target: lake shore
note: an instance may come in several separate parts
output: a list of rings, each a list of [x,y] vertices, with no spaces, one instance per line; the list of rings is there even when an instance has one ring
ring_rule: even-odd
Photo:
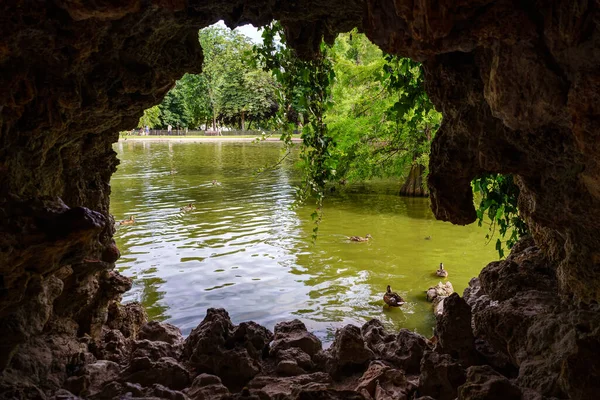
[[[278,142],[280,141],[279,137],[268,137],[263,139],[259,136],[243,135],[245,136],[136,136],[120,137],[119,142],[133,141],[150,142],[251,142],[260,139],[261,141],[274,142]],[[300,137],[293,137],[291,142],[298,143],[303,142]]]

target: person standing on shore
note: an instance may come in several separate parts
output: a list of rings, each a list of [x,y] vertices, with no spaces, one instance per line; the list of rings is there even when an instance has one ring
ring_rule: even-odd
[[[167,128],[168,132],[168,135],[171,135],[172,131],[172,126],[169,124]]]

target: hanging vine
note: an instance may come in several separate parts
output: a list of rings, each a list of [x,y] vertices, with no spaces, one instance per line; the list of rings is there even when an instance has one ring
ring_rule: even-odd
[[[323,212],[323,201],[325,194],[325,185],[335,176],[336,170],[335,159],[331,157],[330,150],[335,144],[328,132],[324,116],[327,109],[331,106],[330,93],[331,84],[335,78],[332,64],[328,57],[328,47],[322,42],[319,54],[308,60],[300,59],[292,48],[287,45],[284,29],[277,21],[262,29],[263,45],[253,47],[259,61],[264,69],[272,72],[279,85],[280,108],[277,118],[279,128],[282,132],[281,139],[289,149],[292,145],[292,135],[294,131],[301,130],[302,145],[300,155],[305,168],[301,184],[297,189],[296,206],[311,198],[315,198],[316,210],[310,215],[315,223],[312,238],[316,239]]]

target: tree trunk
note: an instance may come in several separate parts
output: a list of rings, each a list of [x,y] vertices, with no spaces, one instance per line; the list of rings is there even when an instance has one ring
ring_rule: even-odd
[[[244,131],[245,129],[245,116],[243,110],[241,113],[241,130]]]
[[[400,196],[424,197],[429,195],[427,188],[423,186],[423,181],[422,176],[425,169],[425,166],[418,164],[412,164],[409,174],[405,182],[402,186],[399,193]]]

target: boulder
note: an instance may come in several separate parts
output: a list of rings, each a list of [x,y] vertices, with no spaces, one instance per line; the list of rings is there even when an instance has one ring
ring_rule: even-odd
[[[478,357],[475,348],[475,339],[472,331],[471,322],[471,309],[464,299],[454,292],[444,300],[444,307],[442,315],[437,320],[436,330],[437,332],[439,349],[442,353],[446,353],[459,360],[463,366],[475,365],[478,361]]]
[[[122,332],[125,337],[128,338],[136,339],[139,331],[143,325],[147,322],[148,318],[146,313],[143,307],[140,303],[134,302],[123,305],[117,302],[112,302],[108,308],[108,315],[106,325],[111,329],[116,329]]]
[[[182,359],[186,361],[199,372],[203,372],[217,375],[222,379],[225,385],[231,388],[240,388],[261,371],[261,360],[268,350],[268,344],[274,336],[265,328],[255,323],[244,323],[236,327],[232,324],[227,312],[222,309],[208,309],[205,319],[191,333],[185,341]]]
[[[101,360],[85,365],[82,369],[78,371],[77,376],[70,377],[65,383],[65,387],[75,394],[85,397],[93,396],[101,391],[104,384],[118,379],[120,371],[120,368],[118,364],[114,362],[106,360]]]
[[[421,371],[418,388],[419,394],[423,396],[430,396],[438,400],[454,400],[457,395],[457,388],[464,383],[466,378],[464,368],[455,360],[447,354],[441,354],[431,351],[427,351],[424,355],[421,364]]]
[[[411,396],[416,387],[408,381],[403,371],[393,368],[380,361],[372,361],[368,368],[359,380],[357,385],[354,390],[362,395],[369,400],[385,400],[389,399],[400,400],[408,400]]]
[[[138,383],[145,387],[150,387],[155,384],[159,384],[167,387],[171,389],[180,390],[186,387],[190,383],[190,379],[188,371],[174,359],[169,357],[165,357],[161,358],[157,361],[153,361],[146,357],[133,359],[128,367],[121,375],[120,382],[127,382]]]
[[[312,357],[322,350],[322,345],[320,340],[313,334],[307,331],[306,326],[299,320],[296,319],[291,321],[281,322],[275,325],[273,341],[271,345],[270,352],[270,356],[277,356],[280,351],[295,348],[302,350],[305,353]]]
[[[419,373],[421,360],[424,351],[430,349],[430,345],[425,337],[406,329],[402,329],[395,335],[386,331],[383,325],[379,320],[373,319],[361,327],[361,334],[367,347],[375,354],[377,359],[384,360],[409,373]]]
[[[220,378],[214,375],[204,374],[199,374],[194,380],[189,388],[184,391],[191,400],[219,400],[224,396],[229,394],[229,390],[223,385]]]
[[[154,361],[164,357],[170,357],[176,359],[180,357],[182,350],[182,344],[172,344],[162,341],[152,341],[144,339],[145,340],[136,340],[132,342],[132,351],[131,358],[141,358],[146,357]]]
[[[318,373],[300,375],[291,377],[282,377],[258,376],[248,383],[248,388],[254,392],[264,394],[267,398],[278,399],[296,399],[300,392],[308,390],[325,390],[330,388],[332,384],[331,378],[327,373],[317,372]]]
[[[473,366],[467,369],[466,381],[458,390],[458,400],[522,400],[522,391],[516,386],[511,383],[508,379],[492,369],[491,367],[485,365],[483,366]]]
[[[162,323],[155,321],[151,321],[143,325],[142,325],[138,332],[137,339],[141,340],[158,341],[165,342],[172,345],[178,345],[183,343],[184,339],[179,328],[173,325],[166,323]]]
[[[437,298],[442,297],[440,298],[446,297],[455,292],[450,281],[444,283],[440,282],[435,286],[430,287],[426,293],[427,301],[432,302]]]
[[[334,377],[339,377],[361,371],[365,369],[368,362],[376,358],[375,354],[372,350],[368,348],[363,339],[359,328],[352,325],[347,325],[336,332],[335,338],[330,348],[327,352],[329,356],[326,367],[328,372]]]

